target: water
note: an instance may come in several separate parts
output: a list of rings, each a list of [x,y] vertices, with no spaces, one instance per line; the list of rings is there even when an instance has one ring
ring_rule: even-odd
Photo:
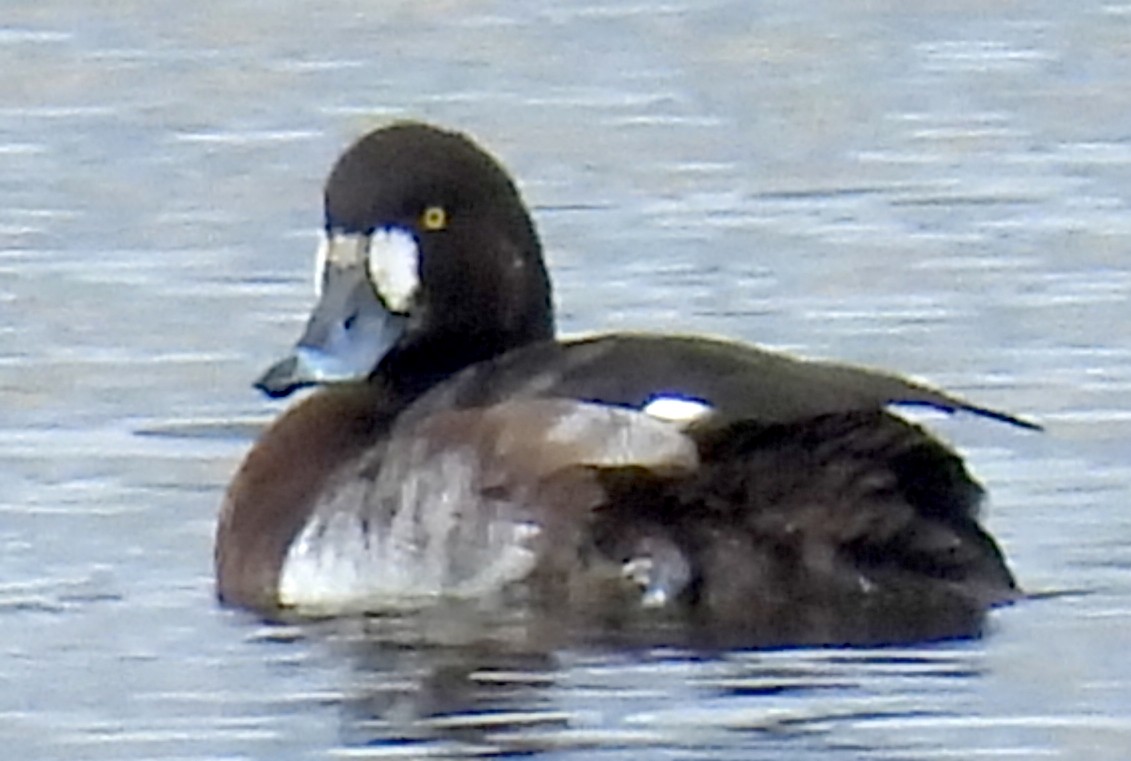
[[[1119,3],[688,2],[559,4],[546,2],[105,3],[7,2],[0,14],[0,578],[0,739],[12,759],[174,759],[543,756],[558,758],[1131,759],[1131,413],[1131,212],[1130,89],[1131,5]],[[281,409],[252,393],[249,381],[295,337],[312,296],[309,280],[323,175],[344,144],[371,126],[398,115],[425,118],[472,132],[511,166],[536,212],[554,272],[563,331],[644,328],[723,334],[802,353],[897,369],[1044,422],[1049,432],[1034,436],[966,417],[932,422],[965,453],[994,496],[988,519],[1026,589],[1050,595],[997,613],[985,639],[888,650],[694,651],[539,645],[521,630],[474,642],[447,621],[391,619],[288,629],[216,607],[211,596],[211,532],[222,490],[257,428]]]

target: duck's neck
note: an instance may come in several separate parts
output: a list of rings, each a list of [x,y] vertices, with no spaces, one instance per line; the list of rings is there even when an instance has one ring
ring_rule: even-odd
[[[470,335],[465,332],[432,334],[425,339],[397,347],[386,356],[371,376],[371,380],[395,391],[396,396],[407,402],[414,399],[442,381],[472,365],[489,360],[520,347],[554,338],[554,325],[552,316],[548,311],[543,318],[531,322],[518,332],[482,332]]]

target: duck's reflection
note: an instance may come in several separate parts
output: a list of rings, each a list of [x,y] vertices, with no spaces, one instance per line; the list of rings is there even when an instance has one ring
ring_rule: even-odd
[[[673,700],[691,705],[708,697],[766,698],[830,688],[856,690],[870,663],[883,661],[889,671],[892,657],[915,663],[921,649],[889,647],[921,640],[923,610],[895,609],[884,621],[871,611],[851,617],[826,609],[821,614],[797,605],[763,627],[704,628],[687,621],[565,621],[545,613],[485,611],[455,604],[420,612],[303,623],[301,636],[349,663],[349,678],[340,690],[341,740],[344,746],[403,746],[406,753],[418,744],[432,750],[437,743],[478,754],[540,751],[563,744],[621,742],[627,728],[603,713],[612,706],[634,705],[633,711],[668,710]],[[675,659],[688,664],[720,663],[727,678],[671,675],[656,677],[650,666]],[[977,672],[961,655],[942,661],[928,645],[924,661],[946,678],[974,676]],[[979,637],[986,622],[978,611],[953,611],[951,638]],[[665,729],[632,730],[632,742],[658,748],[674,742]],[[766,731],[767,712],[747,703],[750,713],[733,728]],[[807,723],[829,717],[819,710],[807,719],[790,721],[789,732],[808,732]],[[593,674],[604,670],[612,677],[595,688]],[[938,611],[931,611],[931,634],[940,634]],[[794,649],[800,644],[814,644],[821,648]],[[902,715],[897,707],[884,716]]]

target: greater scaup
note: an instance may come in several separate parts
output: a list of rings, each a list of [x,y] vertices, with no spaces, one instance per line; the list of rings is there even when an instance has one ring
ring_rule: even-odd
[[[623,333],[556,341],[549,282],[538,237],[513,181],[497,162],[464,135],[407,121],[373,131],[351,146],[335,164],[325,188],[325,228],[317,265],[318,302],[292,355],[266,371],[256,386],[275,398],[310,384],[323,386],[276,421],[253,447],[228,490],[219,521],[215,555],[218,593],[223,602],[267,612],[289,609],[318,613],[370,611],[455,597],[512,596],[582,615],[600,608],[761,628],[790,620],[798,641],[842,641],[887,615],[908,618],[916,637],[970,633],[988,607],[1016,599],[1018,589],[996,543],[977,522],[982,490],[950,447],[886,408],[897,403],[968,412],[1028,428],[1035,425],[890,374],[792,357],[737,343],[697,337]]]

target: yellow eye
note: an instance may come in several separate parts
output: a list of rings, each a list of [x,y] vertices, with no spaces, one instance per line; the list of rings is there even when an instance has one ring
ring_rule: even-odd
[[[422,213],[420,217],[420,224],[423,229],[427,231],[436,231],[443,230],[447,224],[447,214],[445,209],[441,206],[428,206]]]

